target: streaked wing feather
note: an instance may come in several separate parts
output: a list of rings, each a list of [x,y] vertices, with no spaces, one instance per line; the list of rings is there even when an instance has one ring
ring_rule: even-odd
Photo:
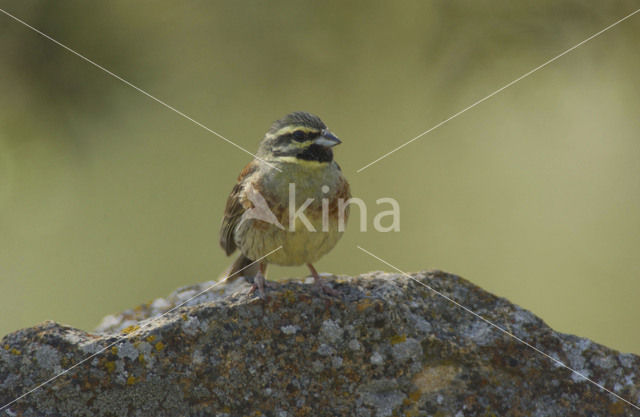
[[[243,205],[241,195],[244,185],[244,179],[253,173],[258,166],[255,160],[246,165],[239,176],[236,184],[233,188],[227,200],[221,227],[220,232],[219,241],[227,256],[231,255],[236,249],[236,245],[234,239],[234,231],[242,215],[246,209]]]

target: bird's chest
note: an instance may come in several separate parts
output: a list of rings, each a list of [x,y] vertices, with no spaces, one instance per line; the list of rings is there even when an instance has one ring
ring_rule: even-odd
[[[285,206],[294,206],[298,207],[304,204],[315,205],[320,205],[323,199],[330,200],[336,197],[339,192],[342,176],[338,169],[330,165],[323,166],[313,162],[308,162],[309,167],[300,167],[296,166],[282,169],[282,172],[276,172],[272,175],[263,177],[258,185],[265,195],[265,199],[274,205]]]
[[[276,175],[266,177],[254,185],[273,215],[272,221],[265,221],[248,216],[240,222],[236,235],[239,245],[245,254],[254,258],[278,247],[282,248],[269,257],[270,262],[283,265],[294,265],[315,261],[334,247],[342,233],[339,214],[339,199],[348,198],[348,188],[338,169],[307,172],[295,172],[284,170]]]

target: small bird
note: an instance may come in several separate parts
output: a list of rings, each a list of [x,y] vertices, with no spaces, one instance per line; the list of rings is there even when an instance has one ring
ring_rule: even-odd
[[[332,295],[338,294],[323,281],[312,264],[334,248],[341,236],[348,216],[348,205],[343,204],[351,197],[349,185],[333,157],[332,147],[342,142],[327,127],[319,117],[306,112],[293,112],[274,122],[261,141],[256,156],[241,172],[228,198],[220,231],[220,244],[229,257],[237,248],[241,253],[226,273],[226,277],[232,277],[242,271],[243,276],[254,279],[250,293],[258,290],[260,297],[264,298],[265,276],[267,265],[274,264],[286,266],[307,265],[319,290]]]

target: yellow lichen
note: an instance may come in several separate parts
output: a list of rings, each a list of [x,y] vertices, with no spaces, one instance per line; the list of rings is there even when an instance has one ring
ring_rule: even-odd
[[[155,336],[154,335],[150,335],[145,339],[150,343],[151,343],[155,340]]]
[[[12,350],[11,348],[11,353],[15,355],[20,355],[21,353],[21,351],[17,349],[13,348]]]
[[[609,408],[609,413],[612,415],[620,415],[624,413],[626,407],[624,403],[620,401],[616,401],[616,402],[611,403],[608,408]]]
[[[406,335],[404,334],[400,335],[396,335],[392,337],[390,341],[392,345],[393,345],[407,341],[406,340]]]
[[[283,295],[283,298],[290,304],[294,304],[296,301],[296,296],[294,292],[290,290],[286,290]]]
[[[133,385],[137,382],[135,377],[133,376],[129,376],[127,379],[127,385]]]
[[[138,357],[139,362],[143,364],[145,364],[145,359],[144,354],[140,354]]]
[[[160,341],[155,344],[155,349],[158,351],[162,351],[164,349],[165,345],[161,342]]]
[[[6,344],[5,343],[4,348],[5,350],[9,350],[10,349],[10,345]]]
[[[424,368],[413,380],[414,385],[418,388],[420,394],[431,393],[448,387],[451,382],[458,374],[459,370],[452,366],[446,365],[439,365],[441,366],[428,367]]]
[[[409,394],[409,399],[414,402],[415,402],[419,400],[421,396],[421,392],[419,391],[414,391]]]
[[[112,354],[117,355],[118,353],[118,347],[116,346],[112,346],[111,349]]]
[[[419,399],[420,401],[421,395],[421,391],[414,391],[409,393],[408,397],[403,400],[403,405],[412,407],[405,410],[403,415],[407,417],[413,417],[419,415],[418,404]]]
[[[139,326],[137,325],[131,325],[122,330],[121,332],[125,334],[129,334],[139,329]]]
[[[105,366],[106,370],[110,373],[114,372],[116,366],[114,361],[107,361],[105,364]]]

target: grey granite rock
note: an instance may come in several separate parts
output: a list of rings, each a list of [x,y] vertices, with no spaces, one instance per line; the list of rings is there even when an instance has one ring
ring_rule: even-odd
[[[640,411],[408,278],[397,274],[372,273],[356,277],[334,277],[332,283],[340,297],[313,294],[312,286],[301,282],[274,283],[265,302],[247,294],[243,280],[207,291],[180,307],[174,308],[214,284],[210,282],[179,290],[168,297],[105,319],[95,334],[48,322],[7,335],[0,344],[0,407],[85,358],[89,359],[1,411],[6,416],[314,416],[625,416],[640,415]],[[455,276],[438,271],[414,274],[417,279],[472,310],[633,403],[640,404],[640,357],[624,354],[578,337],[555,332],[534,315]]]

